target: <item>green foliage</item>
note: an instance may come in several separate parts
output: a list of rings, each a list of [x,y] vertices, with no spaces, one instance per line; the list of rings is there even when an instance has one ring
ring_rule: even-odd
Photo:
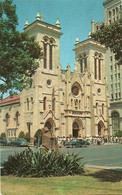
[[[100,42],[100,43],[105,45],[107,48],[111,48],[111,49],[115,55],[115,59],[118,60],[119,65],[120,64],[122,64],[122,46],[121,29],[121,19],[118,20],[113,23],[109,25],[108,26],[103,24],[102,26],[101,24],[101,27],[99,31],[95,31],[97,32],[91,34],[91,37],[96,40]]]
[[[25,135],[23,131],[22,130],[19,134],[18,138],[25,138]]]
[[[6,137],[6,133],[1,133],[0,137],[2,140],[2,138]]]
[[[38,129],[35,134],[34,137],[38,139],[39,136],[41,136],[41,131],[42,133],[41,129]]]
[[[118,130],[115,134],[115,136],[120,137],[122,137],[122,131],[120,130]]]
[[[4,175],[11,175],[26,177],[42,177],[57,176],[61,176],[81,174],[84,172],[83,167],[83,163],[82,165],[81,160],[82,158],[75,154],[63,154],[57,153],[53,151],[49,151],[45,153],[41,150],[39,149],[35,152],[34,152],[29,148],[23,152],[15,154],[15,156],[10,155],[7,162],[4,162],[3,167],[1,174]]]
[[[42,50],[37,42],[35,42],[34,37],[30,37],[27,32],[23,32],[21,33],[16,30],[16,26],[18,25],[18,21],[16,13],[16,6],[12,4],[12,0],[5,0],[1,2],[0,3],[0,67],[0,82],[1,80],[0,86],[0,90],[3,94],[9,90],[11,91],[16,90],[20,90],[20,91],[27,86],[30,86],[32,83],[32,77],[39,65],[39,64],[36,59],[40,59],[42,56]]]
[[[29,142],[30,142],[30,135],[28,131],[27,133],[26,133],[24,138]]]

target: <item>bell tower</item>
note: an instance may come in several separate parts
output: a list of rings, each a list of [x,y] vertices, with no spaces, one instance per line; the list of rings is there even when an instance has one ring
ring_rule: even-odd
[[[29,26],[28,20],[26,20],[25,26],[24,30],[29,32],[30,37],[32,34],[35,38],[35,42],[36,40],[40,45],[40,46],[43,50],[44,56],[43,54],[43,59],[40,60],[40,65],[39,69],[45,73],[54,74],[58,74],[58,69],[60,65],[59,49],[60,41],[60,36],[63,34],[59,31],[61,30],[60,25],[59,19],[57,17],[56,25],[54,25],[44,22],[44,16],[39,14],[39,10],[36,16],[36,20],[32,23]]]

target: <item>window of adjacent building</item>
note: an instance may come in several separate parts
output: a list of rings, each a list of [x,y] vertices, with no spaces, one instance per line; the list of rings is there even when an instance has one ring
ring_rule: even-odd
[[[110,56],[110,61],[112,61],[112,56]]]
[[[109,11],[109,24],[111,24],[111,11]]]
[[[118,83],[118,89],[120,89],[120,83]]]
[[[44,97],[43,100],[43,110],[46,110],[46,97]]]
[[[115,9],[113,9],[113,22],[115,22]]]
[[[10,117],[8,113],[5,115],[6,125],[7,127],[9,125]]]
[[[118,21],[119,16],[118,18],[118,7],[116,7],[116,18]]]
[[[120,124],[119,117],[120,117],[118,112],[113,112],[111,116],[112,118],[112,128],[116,130],[119,130],[120,126]]]
[[[113,82],[113,75],[109,76],[111,77],[111,82]]]
[[[111,84],[111,90],[113,90],[113,84]]]
[[[115,94],[116,100],[118,96],[116,92]]]
[[[17,111],[15,115],[16,123],[16,127],[19,123],[19,115],[20,115],[18,111]]]
[[[120,99],[121,96],[121,93],[119,91],[118,95]]]
[[[111,72],[113,69],[113,67],[111,65],[110,68]]]
[[[111,94],[111,99],[113,99],[113,94]]]
[[[115,89],[117,89],[117,83],[115,83]]]
[[[120,73],[118,73],[118,77],[120,80]]]

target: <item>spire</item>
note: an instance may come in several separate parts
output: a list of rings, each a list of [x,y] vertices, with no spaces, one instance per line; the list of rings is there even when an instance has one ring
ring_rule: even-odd
[[[39,13],[39,12],[38,10],[36,17],[37,20],[40,20],[40,16],[41,17]]]
[[[75,40],[76,44],[79,43],[79,39],[77,35],[76,42]]]
[[[56,26],[59,27],[60,27],[59,17],[58,19],[57,17]]]
[[[95,31],[95,20],[93,18],[91,21],[91,30],[93,34]]]
[[[26,19],[25,26],[26,27],[29,25],[28,20],[29,19]]]

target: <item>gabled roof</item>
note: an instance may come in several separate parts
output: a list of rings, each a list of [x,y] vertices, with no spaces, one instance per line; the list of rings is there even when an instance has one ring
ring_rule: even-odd
[[[8,104],[18,102],[20,101],[20,94],[18,94],[16,95],[10,96],[0,101],[0,105],[4,104]]]

